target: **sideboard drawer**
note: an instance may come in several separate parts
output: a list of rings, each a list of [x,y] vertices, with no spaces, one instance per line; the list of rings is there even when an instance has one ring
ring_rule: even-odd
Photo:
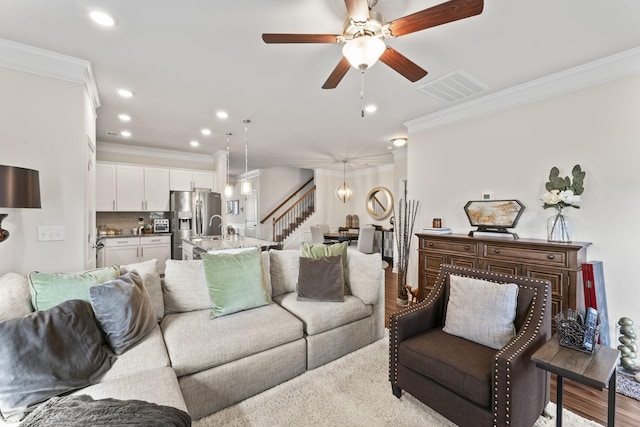
[[[530,263],[533,262],[544,264],[560,266],[568,266],[566,252],[560,251],[529,249],[513,247],[496,244],[484,244],[484,257],[488,259],[497,259]]]
[[[442,251],[457,253],[462,253],[470,255],[478,255],[478,248],[477,244],[473,243],[465,242],[448,242],[426,239],[421,239],[421,245],[422,249]]]

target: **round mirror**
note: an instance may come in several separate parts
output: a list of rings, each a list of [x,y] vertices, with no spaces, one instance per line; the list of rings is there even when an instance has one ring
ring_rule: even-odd
[[[374,187],[368,194],[366,200],[366,207],[369,214],[373,219],[382,220],[389,216],[393,210],[393,197],[390,191],[384,187]]]

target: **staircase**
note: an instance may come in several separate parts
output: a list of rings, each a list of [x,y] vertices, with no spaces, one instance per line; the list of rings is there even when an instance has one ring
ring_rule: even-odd
[[[261,221],[262,225],[267,222],[271,217],[273,230],[272,231],[272,240],[281,243],[294,232],[311,216],[315,213],[315,195],[316,187],[313,183],[314,179],[312,178],[300,187],[290,195],[276,208],[264,217]]]

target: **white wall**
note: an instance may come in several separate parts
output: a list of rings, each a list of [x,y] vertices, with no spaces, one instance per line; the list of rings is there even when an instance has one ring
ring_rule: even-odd
[[[395,200],[394,185],[394,169],[392,165],[379,166],[348,172],[346,176],[346,183],[354,189],[354,198],[345,202],[338,200],[335,195],[335,189],[344,182],[342,171],[315,169],[316,195],[316,214],[313,219],[313,225],[322,223],[334,226],[344,226],[346,222],[346,216],[356,214],[360,224],[378,224],[388,226],[390,217],[383,220],[374,220],[366,211],[366,196],[372,188],[379,186],[386,187],[392,192]],[[397,199],[395,205],[397,206]]]
[[[10,209],[0,208],[0,212],[10,214],[2,225],[12,233],[8,240],[0,244],[0,274],[10,271],[26,274],[31,270],[50,271],[69,271],[84,269],[86,196],[87,144],[87,134],[95,125],[85,123],[87,112],[87,96],[83,85],[0,67],[0,120],[2,157],[0,164],[39,169],[42,209]],[[47,242],[36,242],[37,227],[46,225],[65,226],[65,241]]]
[[[521,237],[546,239],[546,219],[554,212],[542,208],[540,200],[551,167],[558,166],[562,176],[570,175],[574,164],[580,164],[586,173],[584,194],[580,209],[567,211],[574,224],[574,241],[593,242],[588,251],[588,260],[602,260],[604,265],[610,323],[615,323],[620,316],[628,316],[640,323],[640,289],[634,272],[640,251],[636,246],[640,234],[638,226],[640,175],[637,164],[640,157],[640,74],[639,74],[481,117],[411,134],[408,159],[409,198],[420,200],[421,206],[416,229],[430,226],[432,217],[442,217],[444,224],[457,233],[467,233],[471,228],[462,208],[467,201],[480,199],[483,192],[492,191],[496,199],[517,199],[527,206],[515,230]],[[415,249],[408,281],[417,287]]]

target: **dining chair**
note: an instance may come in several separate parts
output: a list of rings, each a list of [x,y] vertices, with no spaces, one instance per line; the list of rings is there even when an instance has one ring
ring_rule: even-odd
[[[357,250],[363,253],[368,254],[373,253],[374,241],[374,236],[376,230],[374,226],[362,226],[359,230],[357,245]]]
[[[319,225],[314,225],[310,226],[312,237],[312,242],[315,243],[325,243],[326,241],[324,235],[329,232],[329,228],[328,224],[317,224]]]

